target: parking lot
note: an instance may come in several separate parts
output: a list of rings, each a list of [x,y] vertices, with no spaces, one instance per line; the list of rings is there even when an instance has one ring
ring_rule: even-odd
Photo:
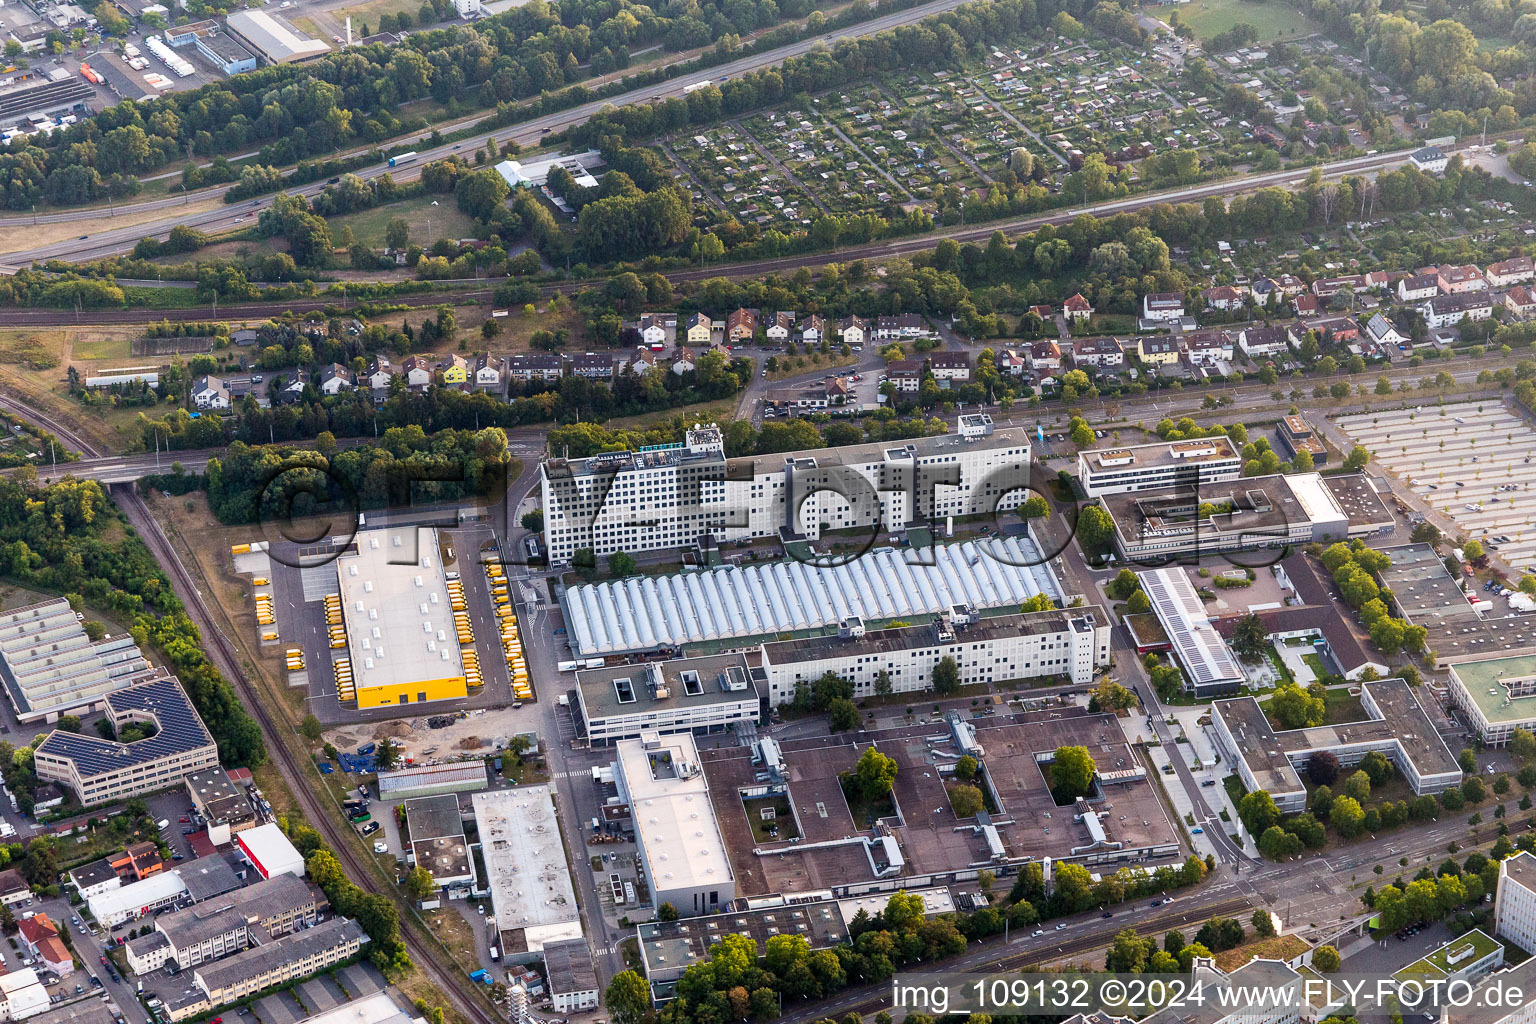
[[[1372,453],[1373,461],[1398,478],[1398,483],[1452,519],[1468,538],[1475,538],[1507,565],[1520,569],[1536,565],[1536,470],[1530,465],[1536,451],[1536,433],[1527,420],[1501,402],[1493,401],[1393,410],[1340,418],[1336,425]]]

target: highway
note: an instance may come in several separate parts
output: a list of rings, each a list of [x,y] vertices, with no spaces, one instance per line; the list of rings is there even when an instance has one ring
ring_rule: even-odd
[[[827,37],[809,38],[732,61],[700,73],[634,89],[616,96],[531,119],[523,123],[434,148],[429,147],[430,133],[415,140],[395,140],[392,145],[420,145],[417,158],[406,165],[390,169],[384,162],[353,172],[366,180],[390,173],[398,182],[416,179],[423,164],[459,153],[469,156],[493,137],[499,144],[514,140],[524,148],[536,148],[546,136],[582,123],[608,106],[618,107],[682,96],[685,86],[704,78],[717,82],[778,64],[822,46],[831,46],[845,38],[855,38],[910,24],[959,7],[965,0],[928,0],[909,9],[877,17]],[[106,231],[87,232],[88,237],[6,254],[0,259],[5,267],[23,266],[35,260],[54,258],[84,261],[129,251],[143,237],[163,238],[177,224],[212,233],[245,226],[258,209],[271,204],[271,195],[213,210],[179,216],[172,212],[162,219],[114,229],[98,208],[45,214],[53,222],[79,222],[85,229],[106,223]],[[120,205],[116,209],[118,216],[184,208],[188,202],[222,197],[233,186],[223,185],[191,193]],[[316,195],[327,186],[324,180],[287,190],[292,194]],[[30,215],[0,219],[1,224],[32,224]],[[367,154],[374,148],[370,145],[339,154],[343,158]]]
[[[1007,234],[1024,233],[1045,224],[1061,224],[1085,213],[1101,217],[1140,209],[1160,203],[1186,202],[1305,181],[1312,167],[1243,176],[980,225],[953,226],[925,234],[813,254],[671,272],[666,275],[674,281],[795,271],[801,267],[861,259],[884,259],[930,248],[939,240],[983,241],[999,230]],[[163,238],[179,223],[211,234],[244,227],[273,200],[270,195],[182,217],[173,215],[131,226],[98,232],[80,240],[65,241],[3,255],[0,273],[37,261],[57,258],[81,262],[127,252],[143,237]],[[552,132],[576,125],[608,105],[621,105],[681,94],[685,81],[672,81],[632,91],[616,100],[590,103],[512,128],[478,135],[463,142],[425,150],[408,166],[392,169],[381,163],[355,172],[365,179],[391,173],[403,181],[419,176],[421,165],[461,151],[467,154],[483,146],[487,138],[535,140],[548,128]],[[1320,165],[1325,176],[1378,172],[1407,163],[1407,150],[1346,159]],[[766,65],[808,51],[815,43],[804,41],[714,69],[715,79]],[[860,34],[899,24],[958,6],[961,0],[933,0],[933,2],[859,26]],[[326,188],[324,181],[289,190],[291,194],[314,195]],[[76,211],[84,217],[99,219],[99,211]]]

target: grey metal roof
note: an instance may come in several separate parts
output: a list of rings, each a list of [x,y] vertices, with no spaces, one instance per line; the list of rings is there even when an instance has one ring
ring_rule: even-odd
[[[413,842],[446,837],[463,837],[465,832],[458,797],[454,794],[415,797],[405,801],[405,807],[410,836]]]
[[[212,855],[184,863],[176,869],[194,902],[201,902],[240,889],[241,882],[235,869],[223,855]],[[283,877],[293,877],[285,872]]]
[[[1062,596],[1042,557],[1028,538],[1009,536],[924,550],[880,548],[838,566],[820,567],[793,560],[657,577],[635,578],[568,588],[563,601],[574,650],[584,655],[637,651],[703,641],[765,635],[826,627],[853,616],[874,620],[938,613],[956,604],[969,604],[978,609],[1017,605],[1041,593],[1059,601]]]
[[[591,959],[586,938],[546,943],[543,950],[547,978],[551,993],[562,994],[596,991],[598,987],[596,972]]]
[[[156,927],[167,936],[175,950],[183,949],[236,929],[247,923],[258,923],[315,902],[313,891],[307,882],[287,872],[283,872],[216,900],[203,903],[160,917]]]
[[[196,968],[196,975],[208,991],[215,992],[245,980],[259,978],[284,965],[355,940],[366,944],[369,938],[357,922],[348,918],[333,918],[314,926]]]
[[[165,676],[106,696],[105,701],[112,715],[138,711],[153,717],[159,728],[154,736],[127,744],[92,736],[55,730],[36,748],[39,752],[71,760],[84,780],[215,745],[213,739],[176,677]]]

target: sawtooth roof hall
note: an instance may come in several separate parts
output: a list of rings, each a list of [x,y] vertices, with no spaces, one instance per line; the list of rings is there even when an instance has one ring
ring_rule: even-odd
[[[800,630],[821,631],[853,616],[869,621],[936,615],[960,603],[980,610],[1017,605],[1041,593],[1060,604],[1060,586],[1033,542],[1027,537],[1011,536],[924,549],[878,548],[837,566],[816,566],[795,560],[568,587],[562,599],[574,653],[584,656],[633,653],[709,641],[775,635]]]

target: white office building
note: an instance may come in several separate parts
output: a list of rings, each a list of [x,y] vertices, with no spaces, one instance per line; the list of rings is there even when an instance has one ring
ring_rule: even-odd
[[[638,737],[647,730],[662,733],[723,731],[738,723],[757,723],[762,713],[757,679],[762,673],[750,667],[741,654],[728,654],[614,666],[578,671],[577,676],[578,703],[588,738],[594,745]]]
[[[780,536],[783,529],[815,541],[823,531],[874,526],[894,532],[922,518],[937,519],[1010,507],[1026,497],[1031,449],[1023,430],[1006,430],[979,437],[944,436],[727,460],[721,430],[712,423],[687,431],[684,442],[631,452],[610,452],[579,459],[551,458],[540,467],[546,545],[552,565],[568,563],[576,550],[589,549],[600,558],[616,551],[636,552],[685,548],[708,535],[720,542]]]
[[[978,618],[964,608],[951,610],[933,623],[866,632],[860,622],[847,623],[838,635],[764,643],[761,648],[771,706],[793,701],[798,684],[809,685],[829,671],[854,683],[857,698],[873,695],[880,672],[886,672],[895,693],[931,690],[934,667],[946,656],[956,659],[962,686],[1060,675],[1081,686],[1091,684],[1096,670],[1109,665],[1111,620],[1100,608],[1074,609]]]
[[[1212,696],[1236,691],[1246,677],[1227,644],[1211,622],[1203,602],[1184,570],[1176,567],[1139,572],[1143,589],[1164,632],[1170,639],[1172,651],[1183,671],[1186,690],[1197,696]]]
[[[735,896],[735,878],[710,798],[709,789],[692,736],[686,733],[665,737],[649,732],[643,738],[618,742],[615,775],[621,797],[630,805],[637,838],[637,846],[649,880],[653,908],[669,902],[685,918],[723,910]]]
[[[1177,485],[1197,485],[1237,479],[1241,475],[1243,460],[1235,445],[1225,436],[1214,437],[1110,449],[1099,449],[1080,452],[1078,458],[1078,476],[1086,495],[1093,497],[1135,491],[1166,488]]]
[[[1536,950],[1536,857],[1526,851],[1520,851],[1500,862],[1494,906],[1495,912],[1495,933],[1497,937],[1508,940],[1527,951]]]
[[[561,837],[552,785],[537,785],[476,793],[471,797],[492,901],[500,953],[507,962],[526,963],[542,957],[545,944],[583,938],[580,913]]]

